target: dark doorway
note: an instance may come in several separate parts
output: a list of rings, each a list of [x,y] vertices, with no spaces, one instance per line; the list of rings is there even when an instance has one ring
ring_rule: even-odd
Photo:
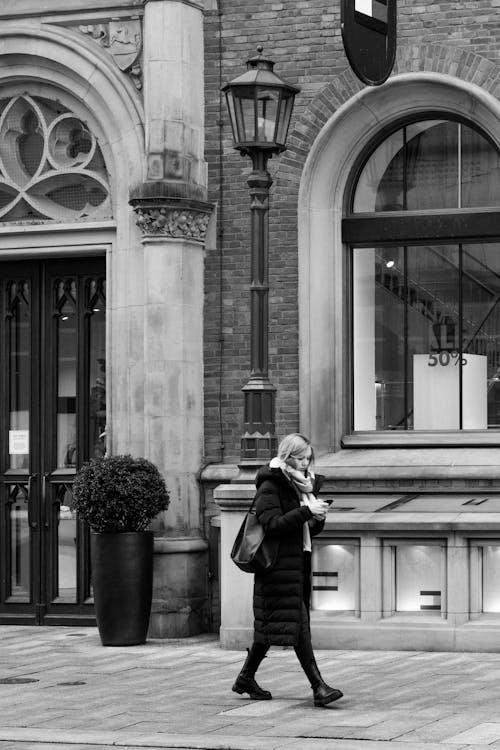
[[[0,263],[0,400],[0,623],[37,624],[90,624],[94,623],[88,530],[73,511],[72,485],[75,471],[85,459],[104,453],[106,400],[105,362],[106,354],[105,315],[105,259],[6,262]]]

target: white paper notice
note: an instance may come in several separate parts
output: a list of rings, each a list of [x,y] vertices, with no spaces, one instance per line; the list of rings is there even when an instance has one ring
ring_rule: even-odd
[[[29,453],[29,430],[9,430],[9,455],[24,455]]]

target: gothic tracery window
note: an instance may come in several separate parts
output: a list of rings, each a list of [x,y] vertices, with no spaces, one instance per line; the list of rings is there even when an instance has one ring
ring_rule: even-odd
[[[8,99],[0,99],[0,222],[42,223],[46,221],[58,222],[100,220],[111,218],[109,180],[103,156],[96,138],[85,122],[57,102],[25,94]]]

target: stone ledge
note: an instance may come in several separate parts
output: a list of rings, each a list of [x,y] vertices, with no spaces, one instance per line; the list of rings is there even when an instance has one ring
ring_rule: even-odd
[[[193,537],[184,537],[174,538],[156,537],[154,541],[154,554],[173,554],[186,553],[205,552],[208,547],[208,543],[205,539]]]
[[[481,623],[475,620],[459,625],[450,625],[444,620],[436,620],[436,624],[413,622],[391,622],[391,618],[367,623],[354,618],[347,622],[338,623],[333,619],[327,622],[315,622],[313,613],[311,623],[312,640],[314,649],[337,650],[364,650],[470,652],[498,652],[498,644],[500,640],[500,623]],[[251,626],[243,627],[221,628],[220,637],[221,647],[230,650],[244,650],[252,640],[253,630]]]

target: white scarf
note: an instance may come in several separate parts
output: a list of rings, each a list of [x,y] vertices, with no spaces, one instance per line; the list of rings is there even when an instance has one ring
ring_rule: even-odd
[[[314,496],[312,492],[314,480],[314,473],[310,470],[307,477],[301,472],[289,465],[282,459],[275,457],[270,462],[270,468],[279,468],[289,480],[296,487],[300,494],[300,504],[310,507],[310,503]],[[303,527],[303,551],[312,552],[312,547],[310,532],[309,524],[306,520]]]

